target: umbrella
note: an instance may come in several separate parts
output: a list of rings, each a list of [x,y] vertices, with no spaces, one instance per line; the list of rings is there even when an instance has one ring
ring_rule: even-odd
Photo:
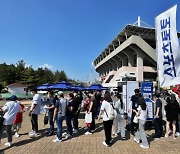
[[[73,90],[75,89],[71,86],[72,85],[64,81],[61,82],[57,82],[59,83],[53,84],[53,85],[48,87],[48,89],[52,89],[65,90]]]
[[[101,86],[103,85],[97,84],[92,84],[92,85],[86,88],[86,90],[107,90],[109,88],[105,87]]]
[[[46,90],[44,91],[48,90],[49,87],[53,85],[52,84],[46,83],[44,84],[43,84],[39,86],[37,86],[37,90]]]

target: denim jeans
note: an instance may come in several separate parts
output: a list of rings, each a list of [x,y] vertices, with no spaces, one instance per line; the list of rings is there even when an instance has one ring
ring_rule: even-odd
[[[119,114],[117,114],[116,118],[114,120],[114,134],[117,134],[118,132],[118,124],[120,124],[121,137],[125,137],[125,129],[124,120],[124,116]]]
[[[53,113],[49,112],[48,114],[50,127],[49,133],[54,133],[54,126],[53,117]]]
[[[149,146],[149,144],[147,140],[147,137],[145,131],[145,125],[146,121],[144,120],[139,119],[139,126],[138,130],[135,134],[135,138],[138,140],[142,140],[142,145],[145,146]]]
[[[57,116],[56,120],[57,130],[57,137],[60,141],[62,138],[62,128],[63,120],[65,120],[65,116]]]

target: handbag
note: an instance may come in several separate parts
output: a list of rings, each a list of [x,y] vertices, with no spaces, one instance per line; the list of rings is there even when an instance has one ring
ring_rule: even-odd
[[[88,113],[87,111],[85,114],[85,122],[87,123],[91,123],[92,121],[92,112]]]
[[[134,116],[133,122],[136,123],[138,123],[138,116]]]
[[[0,109],[0,130],[2,128],[4,120],[3,113],[2,109]]]
[[[44,118],[44,125],[47,125],[48,123],[48,116],[46,114],[48,112],[46,112]]]

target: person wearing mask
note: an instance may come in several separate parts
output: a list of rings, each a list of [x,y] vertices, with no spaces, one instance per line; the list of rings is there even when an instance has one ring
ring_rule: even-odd
[[[129,106],[128,112],[129,112],[133,113],[131,115],[131,120],[130,129],[131,135],[134,135],[134,132],[136,132],[138,128],[138,125],[135,123],[133,121],[135,114],[136,113],[131,111],[136,110],[137,110],[138,104],[138,100],[141,96],[140,91],[139,93],[139,89],[135,89],[134,91],[135,93],[136,94],[131,97],[131,102]]]
[[[74,99],[73,100],[74,104],[73,113],[73,120],[72,118],[73,122],[73,133],[77,133],[78,131],[78,123],[79,125],[78,119],[80,112],[82,100],[83,100],[82,93],[78,93],[77,91],[74,91],[73,95],[74,93]]]
[[[74,103],[73,99],[74,101],[74,97],[73,93],[69,93],[69,99],[67,104],[66,119],[67,130],[67,134],[66,139],[72,137],[73,128],[72,127],[72,120],[74,115],[73,111],[74,107]]]
[[[32,131],[29,132],[29,135],[33,137],[37,136],[38,134],[37,135],[38,131],[38,115],[40,114],[41,102],[41,96],[37,93],[37,89],[32,89],[31,91],[33,95],[33,99],[31,105],[29,113],[29,115],[31,119]]]
[[[124,118],[124,112],[125,106],[122,100],[122,98],[121,94],[117,94],[116,96],[118,100],[118,101],[115,102],[114,106],[116,110],[117,114],[116,118],[114,120],[114,124],[113,135],[118,136],[118,124],[120,123],[121,139],[124,140],[126,139],[125,134]]]
[[[139,125],[138,130],[135,134],[135,136],[134,141],[138,143],[140,143],[140,139],[142,142],[140,145],[141,148],[147,148],[145,149],[149,148],[149,144],[147,140],[147,137],[145,131],[145,125],[147,117],[147,106],[145,102],[145,99],[142,97],[140,97],[139,100],[139,105],[136,111],[134,108],[133,112],[137,115],[135,116],[138,116],[139,121],[138,123]]]
[[[108,112],[110,107],[112,107],[109,105],[113,105],[113,104],[110,92],[108,91],[106,91],[104,97],[104,99],[101,106],[100,112],[98,118],[99,121],[101,119],[101,115],[103,115],[103,120],[105,135],[105,142],[104,140],[103,145],[106,145],[104,146],[109,147],[111,143],[112,139],[111,135],[112,131],[113,120],[109,120],[107,112]]]
[[[53,140],[53,142],[58,143],[58,142],[62,142],[62,126],[63,122],[66,118],[65,116],[67,107],[67,103],[68,103],[67,99],[64,98],[64,95],[62,91],[59,91],[58,94],[57,98],[59,99],[56,101],[53,117],[53,122],[55,122],[56,120],[57,132],[56,139]]]
[[[53,93],[54,92],[50,91],[48,93],[49,102],[48,100],[48,106],[44,107],[44,108],[48,110],[48,115],[50,127],[50,129],[48,133],[48,136],[54,135],[54,124],[53,119],[54,109],[56,101],[54,97],[53,98]]]
[[[4,117],[3,125],[0,130],[0,142],[1,140],[2,134],[5,130],[7,135],[8,139],[8,142],[4,144],[6,145],[4,146],[8,146],[8,147],[12,145],[12,127],[17,113],[21,112],[21,109],[19,103],[17,103],[17,99],[16,95],[12,95],[10,98],[10,101],[5,104],[2,109],[4,114],[3,118]]]

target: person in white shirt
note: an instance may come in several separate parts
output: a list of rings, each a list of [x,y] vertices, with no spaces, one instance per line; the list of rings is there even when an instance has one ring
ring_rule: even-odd
[[[118,101],[115,102],[114,106],[116,110],[117,114],[116,118],[114,120],[113,127],[114,125],[113,134],[113,135],[118,136],[118,125],[120,122],[121,137],[124,141],[126,139],[125,136],[125,132],[124,117],[124,112],[125,106],[122,100],[122,98],[121,94],[117,94],[116,96],[118,100]]]
[[[104,145],[108,147],[110,146],[112,139],[111,135],[112,131],[113,120],[109,120],[108,115],[107,113],[110,107],[111,104],[112,106],[113,101],[112,103],[112,99],[109,91],[106,91],[104,97],[104,101],[102,103],[100,111],[98,118],[99,121],[101,119],[101,115],[103,115],[103,120],[105,135],[106,140],[103,142],[103,146]]]
[[[8,139],[8,142],[4,144],[6,145],[4,146],[11,146],[12,144],[12,126],[16,117],[16,115],[18,112],[22,112],[21,111],[20,105],[16,102],[18,98],[14,95],[13,94],[10,98],[11,101],[7,102],[3,107],[2,109],[4,114],[3,118],[4,117],[3,125],[0,130],[0,141],[1,139],[2,134],[5,130],[6,131]]]
[[[145,131],[145,125],[147,117],[147,106],[145,102],[145,99],[142,97],[140,97],[138,102],[139,104],[138,109],[137,107],[137,112],[134,108],[133,113],[134,111],[137,117],[138,115],[139,122],[139,126],[138,130],[135,134],[135,136],[134,141],[138,143],[140,143],[140,139],[142,142],[140,145],[141,148],[149,148],[149,144],[147,140],[147,137]]]
[[[36,136],[38,131],[38,115],[40,114],[41,100],[41,96],[37,93],[37,89],[32,89],[34,90],[31,90],[33,94],[33,98],[32,103],[30,109],[29,115],[31,118],[32,131],[30,132],[29,133],[30,136]]]

